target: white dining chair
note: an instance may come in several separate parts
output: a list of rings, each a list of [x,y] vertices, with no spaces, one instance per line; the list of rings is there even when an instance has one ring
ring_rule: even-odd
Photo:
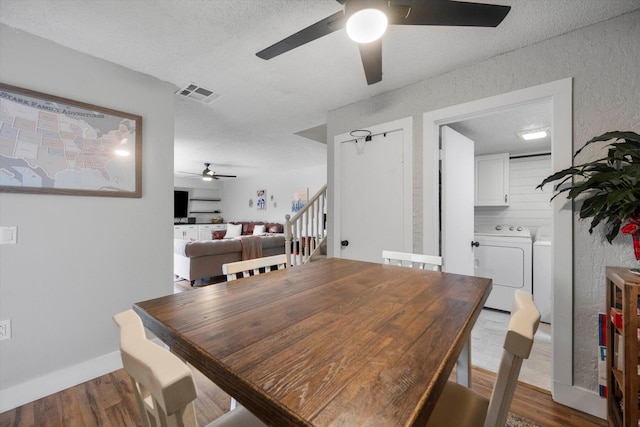
[[[223,274],[227,275],[227,280],[230,281],[249,276],[286,268],[287,264],[286,254],[271,256],[223,264],[222,267]]]
[[[468,388],[450,381],[446,384],[426,427],[442,427],[447,426],[470,427],[504,427],[506,422],[523,360],[529,357],[540,319],[540,313],[533,301],[531,293],[516,289],[513,306],[503,347],[503,353],[492,394],[490,400]]]
[[[428,265],[430,270],[440,271],[443,263],[442,257],[438,256],[401,252],[382,250],[382,256],[385,264],[389,264],[402,266],[406,266],[414,268],[423,269]]]
[[[198,427],[193,402],[198,396],[191,371],[187,365],[175,355],[146,338],[141,320],[133,310],[128,310],[115,315],[113,319],[120,329],[120,347],[123,366],[131,378],[136,399],[140,412],[143,427]],[[233,426],[264,427],[263,423],[242,406],[238,405],[232,410],[210,423],[206,427],[229,427]]]

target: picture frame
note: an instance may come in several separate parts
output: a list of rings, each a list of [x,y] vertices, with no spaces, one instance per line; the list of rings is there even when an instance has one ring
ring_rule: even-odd
[[[294,190],[292,194],[291,209],[292,213],[297,213],[307,204],[308,200],[308,188],[299,188]]]
[[[0,82],[0,192],[141,198],[142,194],[142,120],[141,116],[5,84]]]
[[[266,204],[267,196],[267,192],[266,188],[261,190],[257,190],[257,210],[266,210],[267,205]]]

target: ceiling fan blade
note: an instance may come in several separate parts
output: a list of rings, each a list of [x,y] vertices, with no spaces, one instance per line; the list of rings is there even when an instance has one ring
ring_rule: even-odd
[[[358,44],[364,69],[368,85],[370,85],[382,81],[382,40],[380,39],[373,42],[365,44]]]
[[[220,177],[232,178],[236,178],[238,176],[232,175],[228,175],[214,174],[211,176],[215,179],[218,179]]]
[[[329,34],[344,27],[346,22],[344,12],[340,11],[272,45],[255,54],[261,58],[267,60]]]
[[[424,25],[447,26],[462,26],[495,27],[499,25],[510,11],[510,6],[452,1],[446,0],[414,1],[407,0],[394,2],[390,8],[389,24],[400,25]]]

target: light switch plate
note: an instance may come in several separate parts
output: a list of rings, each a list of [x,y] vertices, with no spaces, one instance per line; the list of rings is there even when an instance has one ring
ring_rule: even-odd
[[[17,226],[0,226],[0,244],[17,244]]]
[[[6,319],[8,320],[4,320],[0,321],[0,340],[11,339],[11,319]]]

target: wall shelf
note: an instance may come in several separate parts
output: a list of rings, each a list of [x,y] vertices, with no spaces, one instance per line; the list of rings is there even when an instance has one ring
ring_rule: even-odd
[[[222,200],[219,198],[191,198],[188,200],[193,201],[201,201],[218,202]]]

